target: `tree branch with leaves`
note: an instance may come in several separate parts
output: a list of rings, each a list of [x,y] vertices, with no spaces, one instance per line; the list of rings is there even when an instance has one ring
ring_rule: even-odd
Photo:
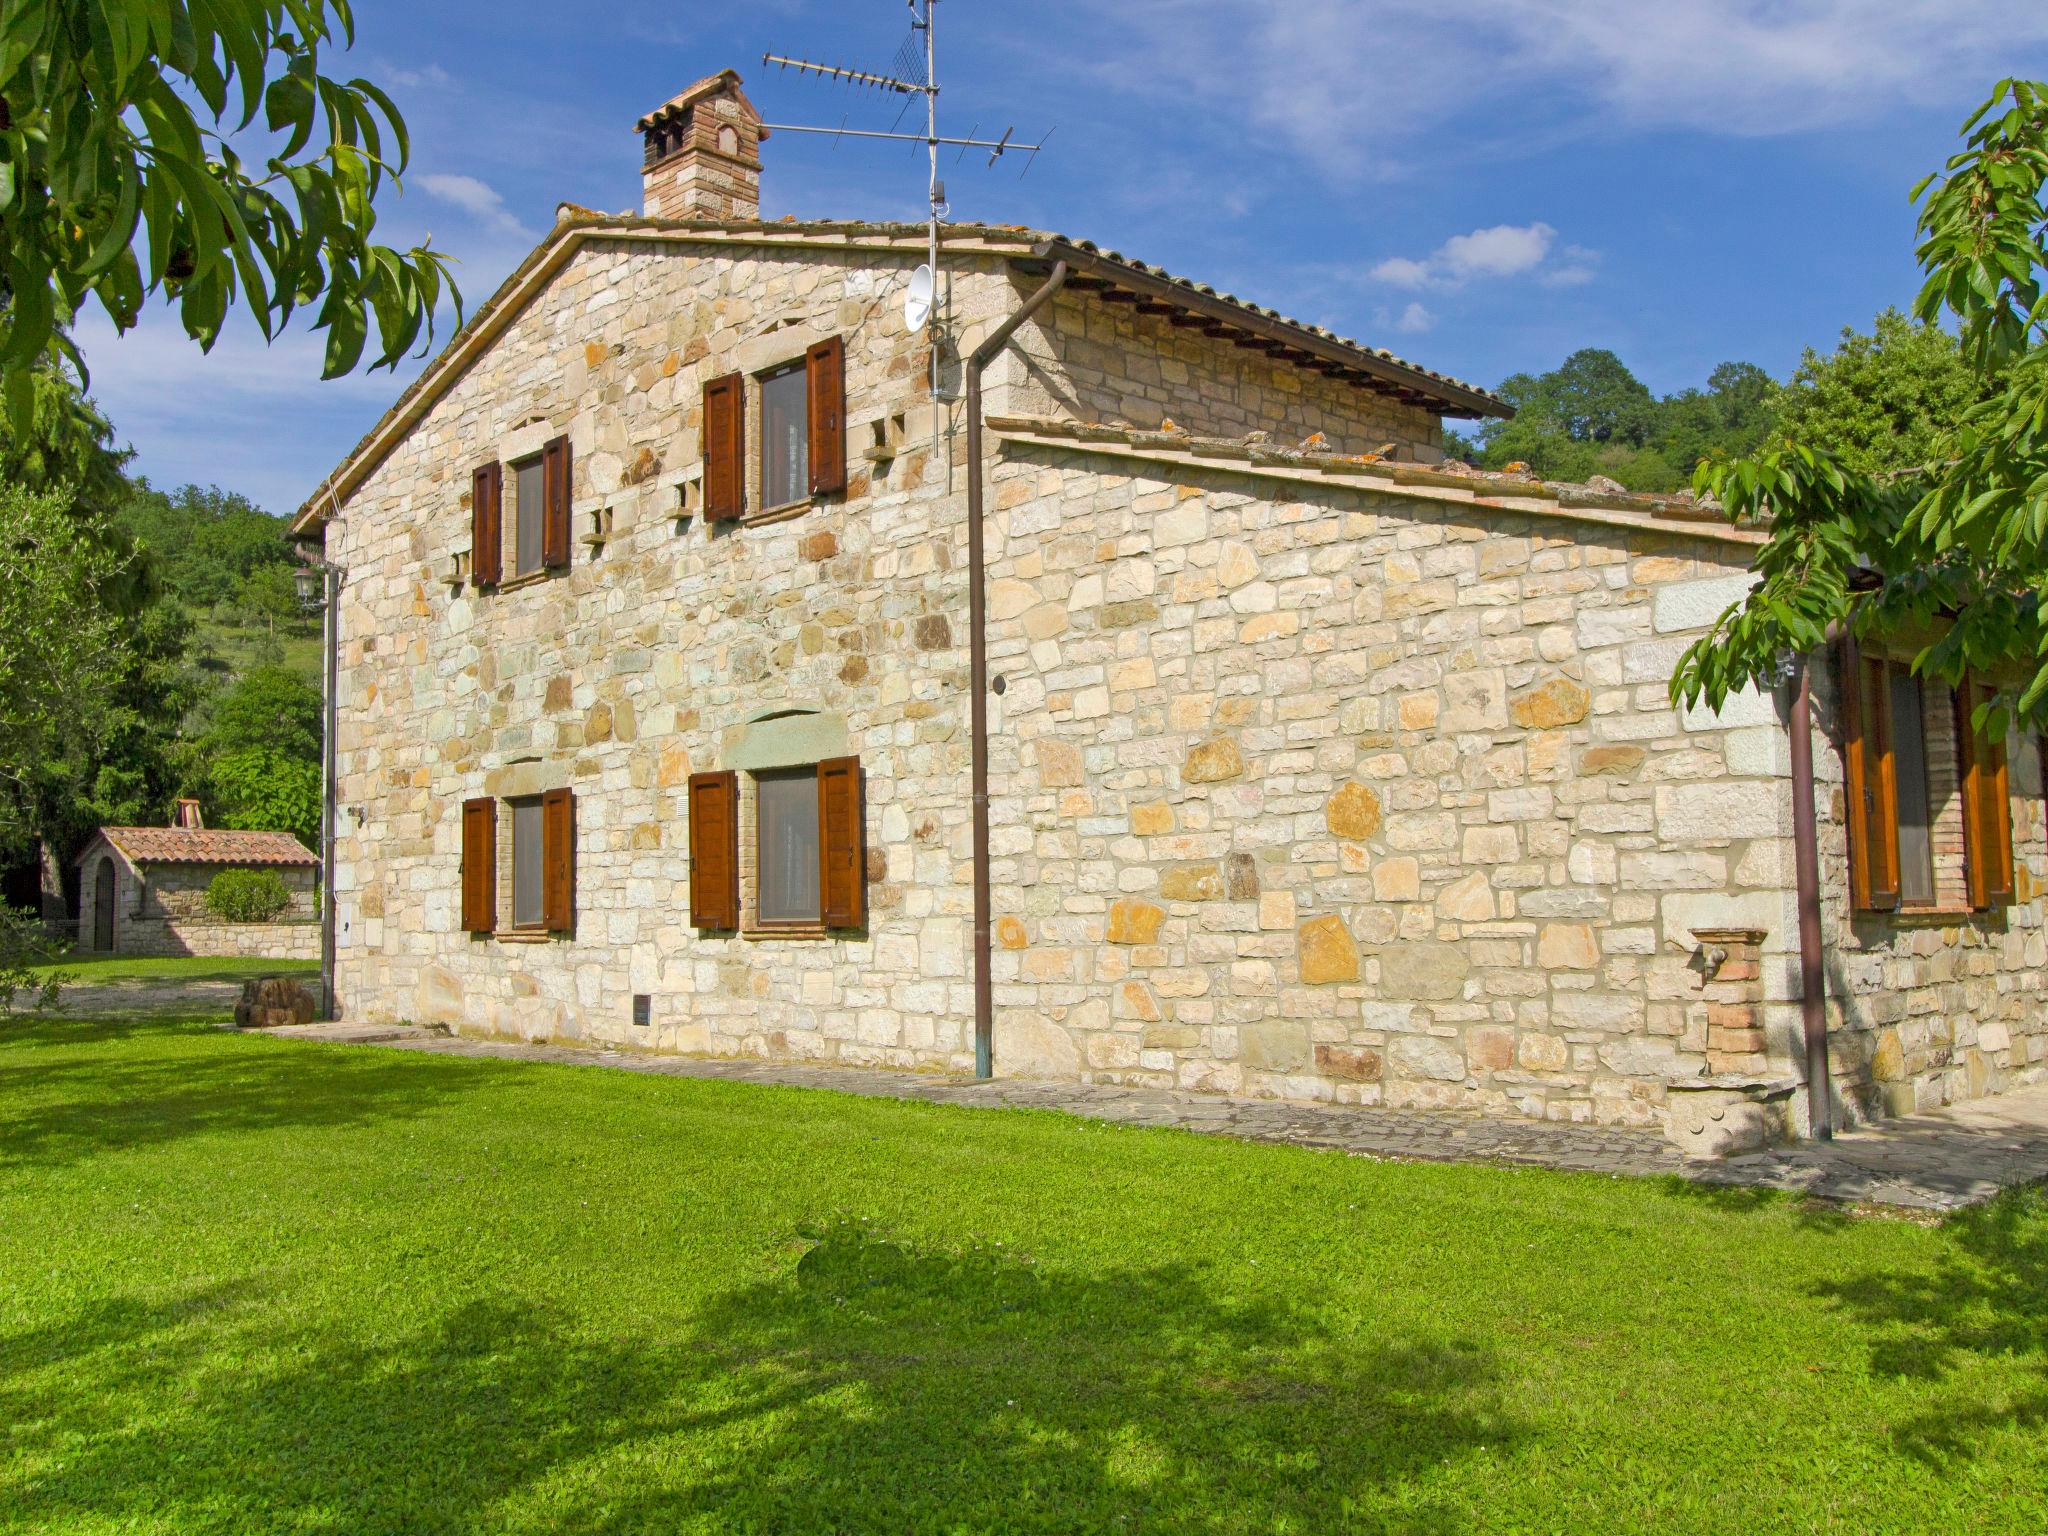
[[[52,348],[85,374],[68,332],[87,299],[96,299],[121,332],[134,326],[145,303],[159,292],[174,301],[188,334],[210,350],[232,305],[241,303],[270,340],[300,311],[315,306],[312,326],[326,333],[324,377],[345,375],[360,363],[374,325],[377,366],[391,366],[434,330],[434,312],[445,292],[459,301],[444,254],[422,244],[402,251],[374,241],[376,197],[398,184],[410,151],[404,119],[388,96],[368,80],[323,74],[322,51],[352,46],[355,23],[345,0],[9,0],[0,18],[0,276],[7,302],[0,328],[0,390],[18,434],[26,435],[35,410],[34,374]],[[252,163],[239,148],[260,120],[270,153]]]
[[[1683,655],[1670,687],[1674,701],[1719,707],[1733,691],[1775,678],[1786,655],[1811,652],[1836,626],[1913,645],[1913,670],[1956,683],[1966,671],[2018,682],[1977,710],[1976,728],[2000,734],[2012,713],[2039,729],[2048,722],[2048,417],[2048,83],[2006,79],[1962,127],[1966,147],[1910,193],[1919,208],[1917,257],[1926,276],[1913,310],[1923,323],[1950,319],[1980,394],[1939,434],[1930,461],[1900,474],[1878,475],[1851,470],[1827,443],[1792,441],[1744,461],[1703,463],[1695,488],[1719,499],[1734,520],[1768,529],[1753,590]]]

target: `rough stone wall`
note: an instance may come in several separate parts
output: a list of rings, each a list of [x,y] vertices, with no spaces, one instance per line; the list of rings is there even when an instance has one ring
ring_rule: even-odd
[[[344,818],[337,860],[340,1000],[350,1017],[434,1019],[479,1033],[584,1039],[689,1051],[954,1067],[970,1061],[964,635],[956,537],[963,510],[929,452],[922,403],[923,338],[902,329],[899,289],[916,256],[714,257],[656,245],[600,245],[580,253],[353,497],[329,545],[349,571],[343,595],[339,798],[366,811],[360,830]],[[857,753],[866,771],[870,870],[868,929],[807,938],[698,933],[689,926],[686,790],[689,773],[774,756],[778,739],[801,761]],[[703,381],[800,357],[813,339],[845,337],[851,488],[791,517],[714,528],[694,513]],[[577,929],[573,937],[525,943],[458,932],[459,810],[466,796],[527,794],[562,785],[576,790]],[[562,430],[574,443],[576,544],[568,572],[482,593],[443,579],[469,540],[468,477],[474,464]],[[652,997],[650,1027],[631,1024],[634,994]],[[893,454],[865,459],[878,426]]]
[[[1321,431],[1335,453],[1370,453],[1392,443],[1401,459],[1434,462],[1442,458],[1443,430],[1438,416],[1383,395],[1325,378],[1151,315],[1077,294],[1057,294],[1045,316],[1020,329],[1014,349],[991,371],[991,410],[1024,415],[1058,415],[1083,421],[1122,422],[1149,431],[1168,418],[1195,435],[1237,436],[1261,430],[1290,445]],[[1036,280],[1020,280],[1014,288],[1019,303]]]
[[[923,336],[904,331],[899,297],[918,253],[708,253],[653,243],[603,243],[582,250],[352,496],[328,543],[344,568],[339,798],[366,811],[361,828],[343,819],[337,861],[341,1002],[358,1015],[425,1018],[520,1037],[600,1038],[670,1049],[958,1067],[972,1059],[962,477],[930,449]],[[696,934],[687,924],[686,777],[729,764],[759,716],[804,709],[865,765],[872,911],[867,933],[800,940]],[[832,333],[846,338],[850,492],[781,520],[713,529],[696,516],[702,383],[727,371],[760,372]],[[518,944],[457,933],[458,810],[466,796],[528,794],[561,784],[577,790],[578,930],[573,940]],[[469,472],[487,456],[509,461],[565,430],[575,446],[575,557],[569,572],[483,594],[449,580],[467,546]],[[949,298],[968,347],[1016,304],[1017,287],[994,262],[957,278]],[[652,996],[650,1028],[630,1025],[634,994]],[[1229,364],[1271,369],[1266,360],[1233,351]]]
[[[80,942],[91,943],[94,895],[99,863],[110,859],[115,871],[114,953],[154,957],[192,956],[314,958],[320,953],[315,873],[309,867],[277,871],[292,892],[292,905],[273,922],[232,924],[205,908],[205,889],[221,865],[148,864],[139,867],[101,844],[102,854],[85,862]]]
[[[998,904],[1011,915],[999,976],[999,1059],[1111,1080],[1396,1105],[1463,1105],[1562,1119],[1654,1124],[1668,1078],[1701,1072],[1708,1021],[1691,929],[1762,927],[1780,947],[1792,931],[1781,877],[1791,822],[1783,737],[1771,699],[1738,701],[1722,719],[1674,712],[1665,688],[1677,652],[1739,589],[1746,550],[1680,534],[1611,530],[1334,487],[1287,490],[1228,469],[1129,478],[1078,453],[1030,448],[998,472],[993,667],[1008,676],[995,762],[1020,790],[998,803]]]
[[[1955,752],[1948,690],[1930,688],[1927,712],[1931,786],[1941,808],[1935,820],[1937,891],[1948,909],[1930,912],[1857,913],[1850,903],[1844,771],[1830,740],[1840,702],[1835,677],[1823,670],[1818,680],[1815,748],[1831,1058],[1838,1114],[1849,1121],[1937,1107],[2048,1078],[2047,933],[2042,922],[2048,893],[2048,843],[2039,752],[2035,742],[2016,733],[2007,742],[2014,849],[2015,902],[1998,912],[1973,913],[1963,909],[1961,814],[1955,799]],[[1797,972],[1774,979],[1773,996],[1796,999]],[[1778,1011],[1796,1022],[1797,1003],[1781,1002]]]

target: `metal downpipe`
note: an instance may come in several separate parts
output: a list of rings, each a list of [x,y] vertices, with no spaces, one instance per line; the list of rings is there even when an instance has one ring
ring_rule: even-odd
[[[1812,751],[1811,656],[1801,658],[1790,724],[1790,757],[1793,787],[1793,819],[1801,988],[1800,994],[1811,1134],[1822,1140],[1832,1139],[1831,1075],[1826,1021],[1825,984]]]

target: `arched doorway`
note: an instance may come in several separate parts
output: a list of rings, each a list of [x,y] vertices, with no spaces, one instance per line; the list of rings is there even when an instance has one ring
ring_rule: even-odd
[[[92,949],[99,952],[112,952],[114,945],[114,934],[116,875],[113,859],[102,859],[98,866],[95,882],[93,908]]]

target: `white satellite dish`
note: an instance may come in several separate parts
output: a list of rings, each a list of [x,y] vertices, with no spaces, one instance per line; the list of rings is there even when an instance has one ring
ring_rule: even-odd
[[[921,263],[910,276],[903,303],[905,327],[913,332],[924,327],[932,312],[934,286],[932,268]]]

